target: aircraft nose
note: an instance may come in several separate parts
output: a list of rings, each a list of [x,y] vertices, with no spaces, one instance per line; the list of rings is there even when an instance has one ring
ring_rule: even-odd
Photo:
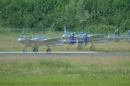
[[[62,35],[61,39],[64,39],[65,37],[66,36]]]
[[[25,40],[22,38],[18,38],[17,40],[18,42],[23,41]]]

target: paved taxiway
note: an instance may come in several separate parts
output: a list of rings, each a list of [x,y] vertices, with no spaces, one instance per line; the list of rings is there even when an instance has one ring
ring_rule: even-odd
[[[42,59],[47,58],[54,58],[56,59],[67,58],[65,59],[69,58],[70,60],[70,57],[79,58],[83,58],[81,57],[86,58],[94,58],[92,57],[96,58],[94,57],[99,58],[97,57],[102,58],[102,57],[105,58],[111,58],[109,57],[115,58],[113,57],[120,58],[125,58],[125,57],[127,58],[128,57],[129,59],[130,55],[130,51],[52,51],[52,53],[50,54],[48,54],[44,51],[39,51],[38,53],[34,53],[31,51],[26,52],[28,53],[24,53],[21,51],[0,51],[0,58],[3,57],[7,57],[11,58],[10,57],[14,58],[18,57],[22,58],[20,57],[25,58],[23,57],[31,59],[30,58],[30,57],[33,58],[33,57],[37,59],[42,58]]]
[[[17,55],[21,55],[19,56],[24,55],[24,57],[28,56],[28,55],[32,57],[43,57],[41,58],[46,57],[50,57],[48,58],[53,57],[59,57],[59,56],[63,57],[61,56],[66,57],[71,57],[69,56],[74,57],[86,57],[84,58],[88,57],[92,57],[90,58],[95,57],[115,57],[119,58],[122,57],[120,58],[125,57],[130,57],[130,52],[128,51],[73,51],[69,50],[71,51],[52,51],[51,54],[47,54],[46,51],[40,51],[36,53],[32,52],[33,51],[28,51],[25,53],[24,53],[21,51],[0,51],[0,57],[6,57],[6,55],[11,55],[10,58],[13,54],[14,56]]]
[[[86,53],[87,55],[87,53],[91,54],[98,53],[94,51],[53,51],[50,53],[58,53],[56,54],[60,53],[58,54],[62,53],[60,54],[64,53],[68,54],[66,53],[79,54]],[[24,53],[22,51],[0,51],[0,54],[14,54],[17,53],[15,54]],[[40,51],[38,52],[36,53],[46,53],[46,51]],[[25,52],[28,53],[35,53],[35,52],[29,51]]]

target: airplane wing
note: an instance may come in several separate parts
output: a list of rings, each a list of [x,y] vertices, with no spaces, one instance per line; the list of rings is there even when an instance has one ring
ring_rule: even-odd
[[[48,38],[50,39],[45,39],[43,42],[43,44],[46,44],[48,46],[58,46],[63,45],[63,40],[60,38]]]
[[[107,42],[108,36],[103,34],[92,34],[88,35],[89,38],[89,42],[94,43],[102,43]]]
[[[61,38],[33,38],[35,39],[31,39],[31,40],[34,44],[39,46],[43,45],[50,46],[58,46],[63,45],[63,42]]]
[[[110,41],[113,40],[111,41],[115,40],[115,42],[119,42],[120,40],[127,39],[128,42],[130,42],[130,38],[129,40],[130,36],[130,30],[129,30],[126,35],[127,36],[121,36],[114,33],[114,35],[112,36],[108,36],[108,41]],[[115,31],[116,33],[116,30]]]

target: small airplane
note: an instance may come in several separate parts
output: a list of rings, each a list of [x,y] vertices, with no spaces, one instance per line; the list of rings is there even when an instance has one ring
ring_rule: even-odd
[[[77,34],[76,35],[74,31],[74,33],[68,32],[67,33],[66,28],[64,25],[64,34],[62,35],[62,39],[64,39],[64,43],[68,44],[67,49],[68,50],[70,50],[70,45],[76,44],[77,49],[79,50],[83,49],[82,48],[83,43],[85,43],[85,47],[89,41],[91,43],[93,44],[90,46],[90,50],[95,50],[94,42],[95,43],[102,43],[112,40],[112,41],[115,40],[115,42],[119,42],[120,40],[127,39],[127,40],[130,44],[130,29],[127,33],[126,36],[120,36],[120,33],[118,29],[115,30],[113,36],[109,36],[105,34],[89,34],[81,32]]]
[[[116,29],[113,36],[108,36],[108,41],[113,40],[115,40],[115,42],[119,42],[121,40],[126,39],[129,43],[130,41],[130,31],[129,29],[126,35],[127,36],[121,36],[120,33],[118,29]]]
[[[17,41],[25,45],[25,47],[23,51],[25,54],[27,52],[26,48],[28,47],[32,47],[33,48],[33,52],[38,52],[38,48],[39,46],[43,46],[44,45],[48,47],[46,51],[47,53],[51,53],[51,51],[50,47],[55,46],[62,46],[63,44],[63,40],[60,38],[53,38],[43,37],[38,35],[30,37],[24,36],[24,34],[23,36],[24,30],[20,36],[21,37],[17,39]]]
[[[66,28],[64,25],[64,34],[62,35],[62,39],[64,39],[64,43],[68,44],[67,49],[68,50],[70,50],[70,45],[76,44],[77,49],[80,50],[82,49],[82,45],[85,44],[85,46],[86,46],[88,42],[92,43],[91,47],[90,45],[90,50],[95,50],[95,46],[93,44],[96,43],[102,43],[107,42],[108,38],[108,36],[104,34],[89,34],[81,32],[77,34],[68,32],[67,33]]]

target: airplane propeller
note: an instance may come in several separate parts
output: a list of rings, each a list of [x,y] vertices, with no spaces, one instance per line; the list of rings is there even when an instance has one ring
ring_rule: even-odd
[[[76,47],[78,47],[78,38],[76,41]]]
[[[76,46],[78,50],[82,50],[82,43],[79,43],[79,40],[77,38],[76,42]]]
[[[23,37],[24,31],[25,30],[23,30],[20,36],[21,37]]]

